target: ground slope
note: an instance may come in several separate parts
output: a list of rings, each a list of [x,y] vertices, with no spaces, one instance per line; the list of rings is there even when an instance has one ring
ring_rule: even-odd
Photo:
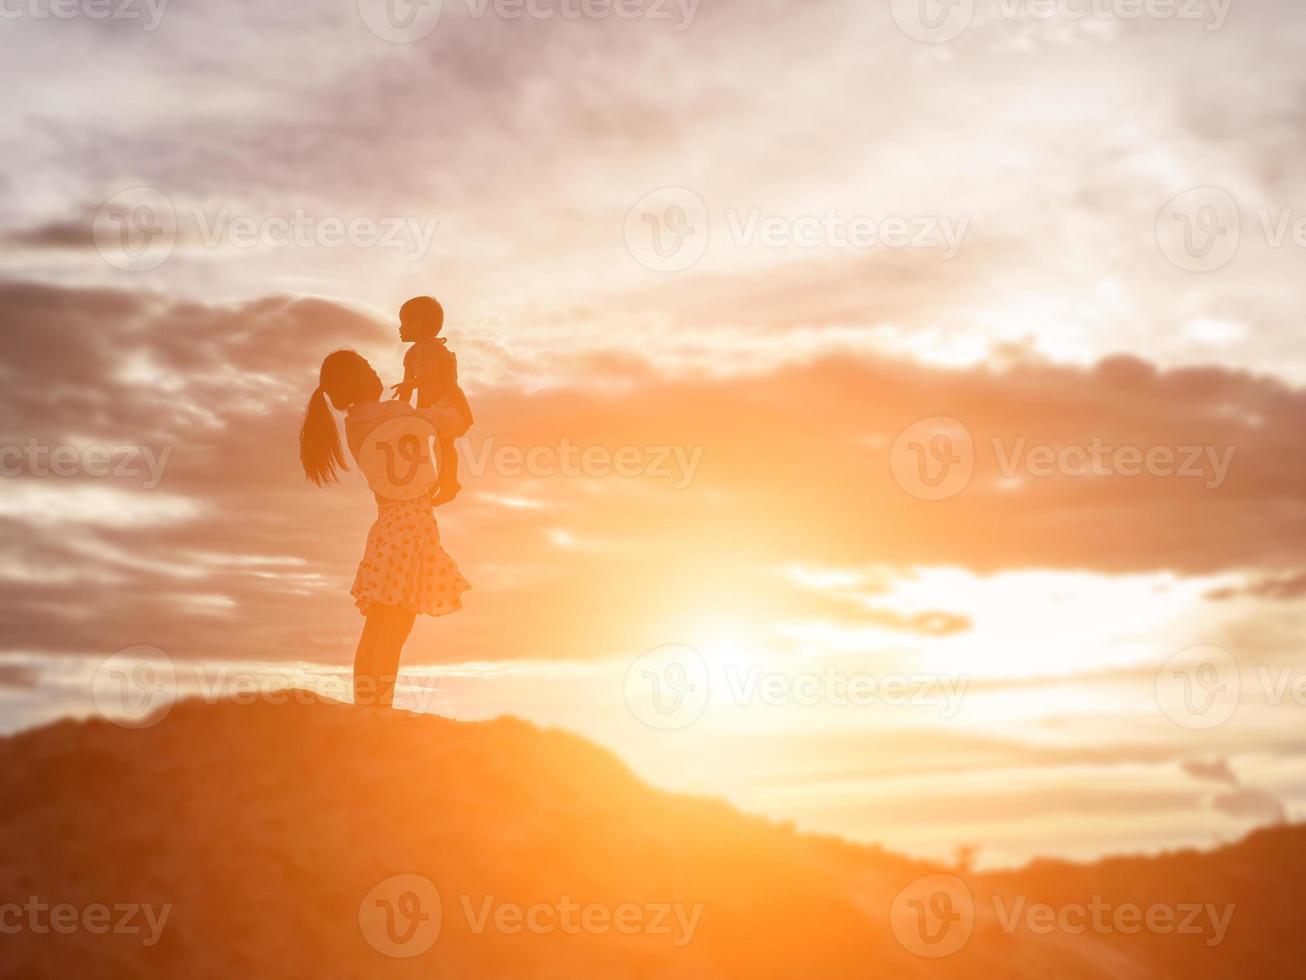
[[[893,928],[894,897],[922,876],[945,872],[886,852],[803,835],[710,801],[666,794],[640,783],[616,757],[577,737],[508,719],[478,725],[303,699],[279,705],[181,703],[156,727],[131,732],[101,721],[65,722],[0,741],[0,904],[145,905],[171,908],[156,944],[146,947],[141,933],[37,932],[29,912],[0,919],[0,977],[405,977],[522,980],[534,978],[701,978],[1034,977],[1038,978],[1299,976],[1295,950],[1303,920],[1292,894],[1306,867],[1306,834],[1294,827],[1268,831],[1216,853],[1121,859],[1085,866],[1043,862],[1017,873],[968,877],[963,886],[974,911],[973,936],[960,943],[945,917],[961,908],[929,889],[916,910],[898,902],[901,942]],[[1235,904],[1232,921],[1216,946],[1210,930],[1194,935],[1095,927],[1034,930],[1023,916],[1032,903],[1087,904],[1097,895],[1112,903]],[[439,932],[433,936],[430,897],[399,876],[422,876],[438,889]],[[943,914],[913,942],[914,915]]]

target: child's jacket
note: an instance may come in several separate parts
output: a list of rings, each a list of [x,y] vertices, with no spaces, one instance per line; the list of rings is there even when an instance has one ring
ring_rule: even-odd
[[[444,402],[462,417],[467,428],[473,424],[473,418],[470,406],[459,383],[456,356],[448,347],[444,338],[432,338],[413,344],[404,356],[404,386],[416,388],[418,395],[417,408],[433,408]]]

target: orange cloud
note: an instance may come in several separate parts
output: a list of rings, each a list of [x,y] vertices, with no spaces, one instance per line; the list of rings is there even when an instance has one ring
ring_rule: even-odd
[[[464,613],[424,629],[418,656],[437,659],[588,658],[674,641],[688,622],[719,614],[759,625],[822,616],[929,634],[966,628],[946,607],[916,617],[840,603],[783,573],[794,565],[831,568],[949,564],[984,572],[1015,568],[1083,569],[1108,573],[1164,569],[1189,574],[1251,569],[1290,575],[1300,560],[1304,530],[1294,511],[1304,481],[1301,422],[1306,395],[1280,381],[1212,367],[1163,372],[1136,358],[1114,358],[1087,370],[1036,363],[956,372],[846,354],[749,375],[668,377],[626,354],[598,352],[581,360],[586,382],[540,388],[537,378],[472,391],[479,421],[463,448],[468,493],[440,515],[445,542],[475,586]],[[304,481],[294,454],[295,435],[320,357],[338,346],[358,346],[391,375],[399,353],[382,325],[330,302],[273,298],[226,308],[167,302],[155,296],[10,285],[3,288],[6,444],[145,446],[172,452],[157,488],[118,478],[14,476],[0,487],[5,500],[37,493],[56,506],[71,487],[99,488],[104,511],[83,513],[75,529],[0,506],[9,544],[0,558],[6,648],[100,652],[137,643],[158,644],[176,655],[269,656],[339,661],[348,655],[358,625],[346,592],[374,507],[360,484],[321,492]],[[1220,485],[1175,476],[1004,474],[1016,447],[1086,447],[1096,440],[1109,446],[1230,448],[1235,452]],[[898,433],[930,415],[961,419],[975,441],[975,472],[964,492],[944,502],[921,501],[895,482],[889,455]],[[113,510],[111,490],[148,509],[167,500],[190,503],[181,519],[127,526]],[[224,624],[196,634],[194,616]]]

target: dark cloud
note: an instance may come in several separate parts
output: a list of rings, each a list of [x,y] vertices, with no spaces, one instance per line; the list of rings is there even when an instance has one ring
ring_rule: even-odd
[[[1233,786],[1238,786],[1239,782],[1227,759],[1221,758],[1210,761],[1192,760],[1185,760],[1182,764],[1183,770],[1189,775],[1196,779],[1224,783]]]
[[[40,672],[38,665],[19,662],[15,662],[0,658],[0,688],[5,688],[19,690],[32,690],[39,684]]]
[[[25,248],[89,249],[94,247],[94,239],[92,233],[92,215],[88,214],[83,220],[54,221],[30,228],[17,230],[0,236],[0,245]]]
[[[1219,758],[1210,761],[1186,760],[1182,763],[1183,770],[1195,779],[1220,783],[1231,787],[1230,791],[1219,794],[1212,799],[1211,805],[1221,813],[1237,818],[1249,818],[1282,824],[1287,818],[1287,812],[1283,804],[1277,797],[1265,790],[1243,784],[1226,758]]]
[[[1245,587],[1229,587],[1213,590],[1207,594],[1207,598],[1216,601],[1223,601],[1241,597],[1249,597],[1284,601],[1300,599],[1306,595],[1306,572],[1287,575],[1262,578]]]
[[[1273,823],[1284,823],[1287,819],[1287,814],[1282,802],[1269,792],[1253,787],[1243,787],[1235,791],[1219,795],[1212,802],[1216,809],[1229,816]]]
[[[1303,481],[1303,393],[1277,380],[1214,368],[1162,372],[1138,358],[1117,358],[1085,370],[1022,361],[1011,368],[952,371],[849,355],[743,376],[665,376],[627,355],[587,361],[591,383],[541,389],[524,361],[520,386],[477,387],[477,424],[464,454],[469,492],[440,516],[445,542],[475,586],[464,613],[421,627],[415,658],[595,657],[682,640],[694,621],[726,614],[756,624],[824,618],[942,636],[970,625],[947,609],[907,614],[851,604],[786,580],[778,568],[954,564],[981,571],[1028,567],[1122,572],[1167,569],[1190,574],[1286,566],[1300,559],[1306,530],[1293,515]],[[143,490],[141,478],[12,477],[0,483],[3,646],[12,649],[100,652],[145,642],[182,655],[347,660],[358,624],[347,592],[374,507],[359,484],[321,491],[304,482],[296,457],[296,433],[323,354],[344,345],[361,349],[392,379],[400,352],[385,325],[332,302],[279,296],[224,307],[178,302],[151,294],[11,284],[0,286],[0,358],[8,382],[0,392],[5,444],[141,446],[170,455],[159,486]],[[1224,485],[1151,477],[1047,478],[1004,487],[993,452],[981,451],[971,486],[954,500],[932,504],[907,494],[892,477],[887,448],[911,422],[940,414],[965,420],[981,450],[994,438],[1044,444],[1212,445],[1237,449]],[[566,475],[566,447],[634,451],[647,472],[638,477]],[[496,347],[464,332],[463,364],[496,356]],[[545,471],[523,471],[522,453],[541,452]]]

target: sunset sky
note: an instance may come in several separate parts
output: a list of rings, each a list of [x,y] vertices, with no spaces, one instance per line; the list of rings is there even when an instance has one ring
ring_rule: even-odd
[[[397,307],[417,293],[439,296],[478,423],[462,445],[464,495],[438,513],[444,544],[473,586],[461,614],[420,624],[404,664],[436,687],[425,707],[460,719],[514,714],[595,737],[656,785],[714,796],[801,827],[933,857],[978,844],[981,864],[1209,844],[1304,812],[1306,591],[1306,129],[1306,14],[1297,0],[1201,0],[1180,17],[1036,15],[1024,3],[977,0],[969,27],[943,44],[908,37],[899,0],[713,0],[635,4],[629,17],[522,16],[471,0],[447,0],[427,37],[399,44],[368,28],[371,0],[274,5],[171,0],[155,24],[143,0],[136,20],[10,16],[0,19],[0,141],[1,462],[0,729],[94,712],[86,678],[115,650],[157,646],[183,670],[252,670],[333,684],[348,667],[361,621],[347,593],[375,508],[357,473],[330,491],[303,480],[295,437],[323,355],[354,346],[392,383],[400,379]],[[672,644],[697,650],[711,679],[702,715],[668,731],[648,724],[625,691],[636,658]],[[956,704],[768,703],[737,688],[752,676],[904,678],[960,692]],[[1207,728],[1174,721],[1164,695],[1171,659],[1199,646],[1228,651],[1242,694],[1226,722]],[[918,421],[954,419],[973,444],[973,476],[939,501],[911,479]],[[1039,472],[1032,451],[1132,447],[1167,472]],[[1230,203],[1238,218],[1210,255],[1175,255],[1185,207],[1199,234]],[[167,233],[138,270],[107,237],[121,217]],[[131,449],[129,472],[95,477],[84,462],[95,447]],[[75,449],[68,476],[32,463],[30,447]]]

